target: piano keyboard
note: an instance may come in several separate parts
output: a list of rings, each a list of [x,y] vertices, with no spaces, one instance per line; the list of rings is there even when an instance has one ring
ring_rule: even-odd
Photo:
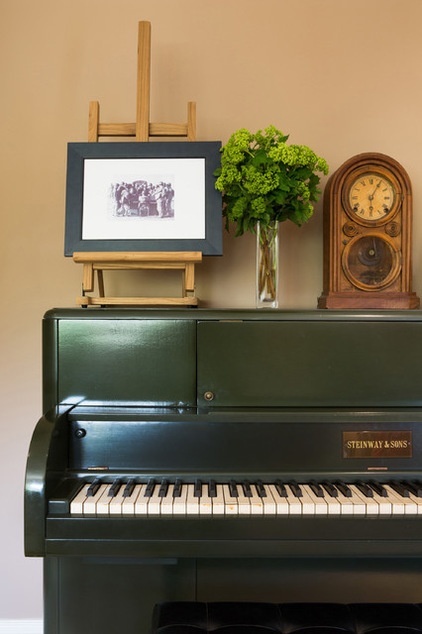
[[[220,483],[214,481],[185,483],[179,480],[173,481],[152,479],[145,483],[138,483],[134,480],[105,483],[98,480],[84,484],[70,502],[70,515],[107,516],[222,516],[270,515],[295,516],[336,515],[360,515],[381,516],[422,514],[422,482],[393,481],[388,483],[364,482],[347,483],[340,482],[304,483],[276,481],[272,483],[254,482],[249,481]]]

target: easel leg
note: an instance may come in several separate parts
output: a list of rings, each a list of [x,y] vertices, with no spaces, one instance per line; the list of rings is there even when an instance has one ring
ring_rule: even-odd
[[[187,297],[189,292],[193,293],[195,288],[194,277],[194,271],[195,271],[193,263],[186,263],[184,270],[183,277],[183,297]]]
[[[83,267],[83,282],[82,286],[83,296],[87,292],[92,292],[94,288],[94,274],[93,263],[86,263]]]
[[[97,272],[98,284],[99,292],[99,296],[101,297],[105,297],[105,291],[104,284],[103,273],[102,269],[98,269]]]
[[[88,135],[88,142],[98,142],[99,122],[99,101],[91,101],[89,105],[89,112]]]
[[[151,26],[149,22],[140,22],[138,26],[138,69],[137,102],[136,133],[136,140],[145,142],[149,140],[150,99],[150,60],[151,54],[150,50],[151,46]]]

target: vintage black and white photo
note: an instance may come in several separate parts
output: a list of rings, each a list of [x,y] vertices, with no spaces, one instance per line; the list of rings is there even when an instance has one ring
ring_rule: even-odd
[[[222,197],[215,188],[214,172],[220,161],[220,142],[152,142],[148,143],[70,143],[68,149],[65,254],[70,256],[76,251],[131,251],[135,250],[168,251],[176,250],[199,251],[205,254],[220,255],[222,251]]]

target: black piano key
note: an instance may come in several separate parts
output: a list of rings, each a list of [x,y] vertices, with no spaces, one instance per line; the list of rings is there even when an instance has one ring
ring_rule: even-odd
[[[202,497],[202,481],[197,479],[194,484],[194,497],[200,498],[201,497]]]
[[[324,498],[324,492],[321,486],[321,485],[314,481],[310,481],[309,485],[314,494],[318,497]]]
[[[112,484],[109,489],[108,492],[108,497],[115,497],[120,489],[121,485],[121,481],[120,479],[116,479]]]
[[[253,494],[252,493],[251,486],[249,482],[249,481],[246,480],[242,482],[242,488],[245,496],[248,497],[252,497]]]
[[[173,491],[173,498],[180,497],[181,497],[182,491],[182,487],[183,485],[181,479],[176,479],[174,484]]]
[[[356,487],[360,490],[358,491],[362,492],[365,497],[372,497],[373,499],[374,494],[373,490],[371,488],[367,483],[360,481],[356,482]]]
[[[87,492],[87,497],[91,497],[95,495],[99,488],[101,484],[101,480],[97,478],[89,485]]]
[[[124,498],[129,497],[131,496],[135,487],[135,481],[132,477],[131,479],[129,479],[125,486],[123,493],[123,496]]]
[[[160,497],[164,497],[167,495],[168,491],[169,484],[167,480],[165,479],[163,479],[160,484],[158,495]]]
[[[398,481],[393,481],[389,483],[392,489],[398,493],[400,496],[408,498],[409,496],[409,490],[406,486],[406,484]]]
[[[154,479],[152,477],[148,482],[145,491],[145,497],[152,497],[155,487],[156,483]]]
[[[230,480],[229,484],[229,488],[230,494],[232,497],[238,497],[239,493],[238,495],[237,483],[233,480]]]
[[[214,480],[210,480],[208,483],[208,494],[210,498],[214,498],[217,497],[217,486],[215,481]]]
[[[375,493],[382,497],[387,497],[387,493],[386,489],[382,486],[382,484],[372,481],[368,483]]]
[[[259,497],[262,498],[268,497],[263,483],[261,482],[263,481],[258,480],[255,484],[256,489]]]
[[[330,497],[338,497],[338,491],[334,485],[332,483],[328,482],[323,482],[322,485],[323,489],[327,492]]]
[[[407,487],[410,491],[412,493],[417,497],[422,497],[422,483],[418,481],[414,481],[405,483]]]
[[[352,495],[352,493],[350,489],[346,483],[339,481],[334,483],[336,484],[335,485],[338,490],[346,497],[351,497]]]
[[[303,496],[302,491],[299,484],[294,481],[289,481],[288,484],[292,491],[294,496],[297,497],[301,497]]]
[[[287,491],[285,486],[280,480],[276,480],[274,484],[275,487],[280,496],[286,498],[287,496]]]

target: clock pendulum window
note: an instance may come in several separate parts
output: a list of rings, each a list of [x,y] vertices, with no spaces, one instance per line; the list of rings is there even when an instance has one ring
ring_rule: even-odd
[[[412,273],[411,251],[412,221],[412,191],[409,177],[404,169],[395,159],[379,153],[363,153],[350,158],[329,178],[324,193],[324,276],[323,291],[318,300],[318,308],[339,309],[373,308],[378,309],[418,309],[421,301],[411,289]]]

